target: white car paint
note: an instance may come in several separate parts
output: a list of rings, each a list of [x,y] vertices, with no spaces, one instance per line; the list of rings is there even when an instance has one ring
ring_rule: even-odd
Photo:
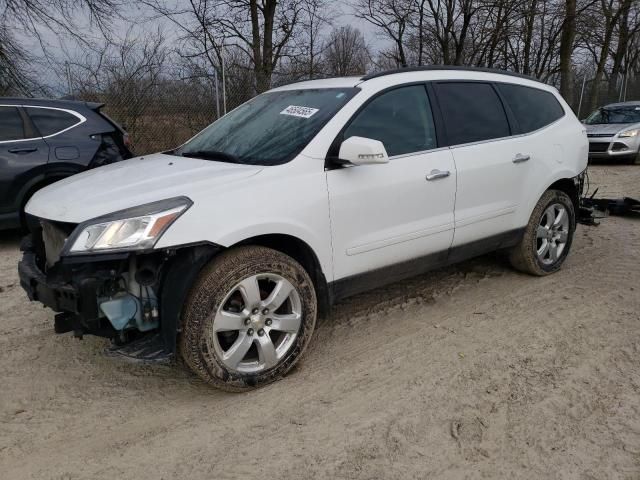
[[[450,149],[439,149],[433,151],[392,157],[388,164],[330,170],[327,175],[333,238],[335,278],[339,279],[438,252],[446,251],[451,245],[453,238],[456,173],[452,155]],[[449,177],[427,182],[426,177],[433,169],[450,172]]]
[[[115,211],[176,196],[188,196],[194,203],[164,234],[156,245],[158,249],[205,241],[228,247],[249,238],[267,234],[287,234],[301,239],[314,250],[328,282],[446,250],[453,245],[460,245],[525,226],[537,200],[555,180],[578,176],[587,166],[587,140],[582,126],[554,88],[528,79],[478,71],[434,70],[402,72],[363,80],[356,77],[301,82],[274,90],[285,90],[358,86],[361,91],[332,117],[296,158],[285,164],[267,167],[239,165],[158,154],[138,158],[83,173],[52,185],[37,192],[26,207],[27,213],[50,220],[78,223]],[[542,89],[552,93],[564,107],[566,115],[553,124],[531,134],[393,157],[385,164],[356,166],[325,171],[325,158],[332,143],[345,124],[364,103],[379,92],[395,85],[444,79],[500,81]],[[448,176],[433,182],[426,181],[426,177],[433,169],[451,172]],[[512,163],[517,154],[530,155],[528,162]]]

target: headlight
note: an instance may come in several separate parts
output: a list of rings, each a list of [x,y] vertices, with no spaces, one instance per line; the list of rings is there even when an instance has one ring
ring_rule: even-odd
[[[629,130],[619,133],[618,136],[620,138],[625,138],[636,137],[638,134],[639,130],[637,129],[632,129],[634,130]]]
[[[177,197],[124,210],[88,221],[79,225],[67,241],[63,254],[70,255],[84,253],[97,253],[106,251],[133,250],[144,250],[153,248],[157,241],[173,222],[192,205],[192,201],[185,197]]]

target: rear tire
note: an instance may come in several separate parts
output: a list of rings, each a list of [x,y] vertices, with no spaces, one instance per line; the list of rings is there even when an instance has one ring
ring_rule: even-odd
[[[258,246],[244,246],[224,252],[205,267],[191,289],[182,318],[183,329],[179,343],[181,354],[186,364],[207,383],[227,391],[243,391],[263,386],[281,378],[300,360],[310,341],[316,323],[317,309],[316,293],[309,275],[299,263],[281,252]]]
[[[543,276],[553,273],[560,269],[570,250],[576,226],[575,212],[573,203],[567,194],[558,190],[548,190],[543,195],[534,208],[522,239],[510,252],[509,258],[512,265],[515,269],[532,275]]]

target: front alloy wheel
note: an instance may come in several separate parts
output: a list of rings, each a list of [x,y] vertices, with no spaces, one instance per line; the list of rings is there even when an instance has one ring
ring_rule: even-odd
[[[260,372],[275,367],[286,355],[295,343],[301,325],[302,313],[302,304],[299,293],[291,283],[280,275],[270,273],[250,276],[232,288],[226,298],[222,301],[214,319],[212,335],[214,349],[224,365],[228,370],[244,373]]]
[[[283,376],[299,361],[309,342],[315,325],[317,305],[314,287],[308,274],[303,267],[290,257],[280,252],[263,247],[247,246],[230,250],[215,258],[203,271],[193,286],[183,314],[183,330],[180,342],[181,353],[188,366],[208,383],[225,390],[240,391],[265,385]]]

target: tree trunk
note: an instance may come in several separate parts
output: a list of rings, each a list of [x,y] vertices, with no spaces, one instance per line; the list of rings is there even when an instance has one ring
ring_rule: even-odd
[[[565,5],[565,17],[562,29],[560,49],[560,93],[569,104],[573,105],[573,73],[571,61],[576,32],[576,0],[566,0]]]
[[[631,0],[624,0],[621,6],[620,25],[618,42],[616,50],[614,54],[611,76],[610,76],[608,88],[608,101],[616,101],[619,97],[617,85],[622,69],[623,61],[629,47],[629,25],[628,23],[631,4]]]
[[[524,74],[529,75],[531,74],[531,51],[536,15],[538,0],[531,0],[526,16],[526,24],[524,42],[524,49],[523,66],[522,70]],[[575,0],[573,0],[574,4],[575,6]]]
[[[606,21],[605,26],[605,33],[602,45],[594,79],[589,98],[588,107],[587,111],[591,111],[598,106],[599,94],[599,88],[603,77],[609,54],[613,32],[621,12],[620,8],[615,14],[613,11],[613,6],[614,0],[609,1],[608,10],[603,1],[603,6],[604,16]]]

